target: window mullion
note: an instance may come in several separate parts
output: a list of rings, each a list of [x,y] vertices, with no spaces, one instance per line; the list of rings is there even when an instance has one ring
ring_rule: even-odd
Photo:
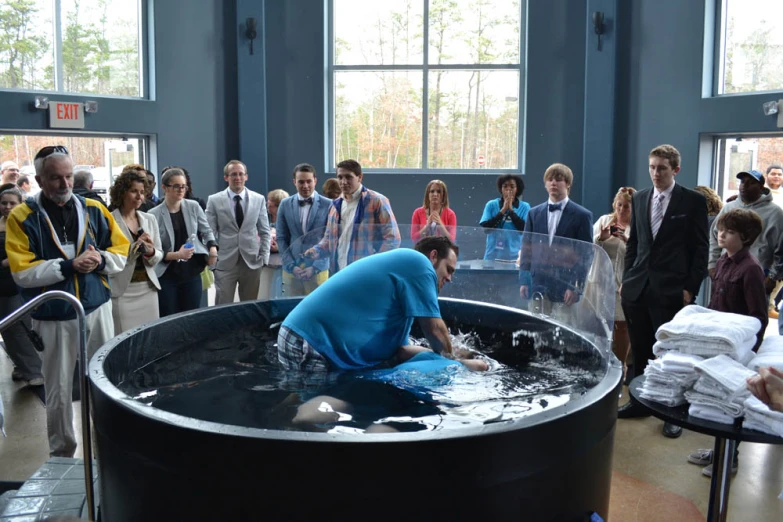
[[[422,149],[421,166],[425,169],[429,168],[428,147],[428,132],[429,120],[428,122],[429,82],[428,70],[429,62],[429,0],[423,0],[423,20],[422,24],[423,42],[422,57],[423,61],[422,104]]]
[[[55,52],[54,61],[55,90],[59,92],[64,91],[64,73],[63,69],[62,36],[62,19],[61,0],[53,0],[53,14],[54,28],[53,43]]]

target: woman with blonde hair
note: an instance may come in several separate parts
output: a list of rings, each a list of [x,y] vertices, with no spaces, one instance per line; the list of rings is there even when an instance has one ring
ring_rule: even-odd
[[[414,243],[418,242],[422,237],[435,236],[448,236],[453,242],[456,238],[457,219],[454,211],[449,208],[447,185],[441,180],[432,180],[426,187],[424,196],[423,205],[415,210],[412,216],[411,237]]]
[[[271,234],[270,255],[268,264],[262,267],[261,272],[259,292],[258,298],[261,300],[267,300],[274,297],[278,297],[281,295],[272,295],[282,293],[282,257],[279,251],[276,239],[276,225],[278,210],[281,201],[290,196],[284,189],[276,189],[269,192],[267,196],[267,208],[269,216],[269,222]],[[273,292],[278,287],[275,275],[279,275],[280,285],[280,292]]]
[[[126,166],[116,179],[110,190],[112,213],[119,227],[131,243],[125,267],[121,273],[110,275],[112,295],[112,312],[115,334],[119,333],[159,318],[158,292],[161,287],[153,267],[163,258],[163,253],[157,219],[141,210],[148,187],[147,175],[142,167]]]
[[[626,362],[630,348],[630,339],[627,324],[622,308],[619,290],[622,283],[626,246],[630,233],[630,228],[632,204],[632,197],[636,190],[631,187],[621,187],[616,194],[613,203],[613,212],[600,217],[594,225],[593,236],[595,243],[604,249],[612,263],[616,284],[616,302],[614,318],[614,336],[613,351],[622,364],[625,372]]]

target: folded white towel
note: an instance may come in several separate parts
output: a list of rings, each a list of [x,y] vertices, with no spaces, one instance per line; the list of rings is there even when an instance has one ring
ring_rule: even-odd
[[[640,390],[640,397],[644,399],[663,404],[670,407],[674,407],[679,406],[687,402],[683,394],[675,396],[664,396],[654,393]]]
[[[692,390],[687,390],[684,395],[687,401],[692,405],[697,405],[710,406],[718,409],[725,414],[735,418],[741,417],[744,412],[743,401],[732,401],[721,399]]]
[[[689,415],[698,418],[724,424],[734,424],[734,418],[724,413],[719,409],[704,405],[693,404],[688,408]]]
[[[783,437],[783,433],[779,432],[773,427],[770,426],[764,422],[756,421],[753,417],[749,418],[746,416],[743,422],[742,428],[763,432],[775,436]]]
[[[783,371],[783,352],[771,352],[769,351],[763,354],[760,353],[753,358],[746,366],[753,371],[758,372],[759,368],[766,367],[775,367],[775,368]]]
[[[758,350],[758,355],[763,355],[769,353],[783,353],[783,336],[779,335],[770,335],[765,337],[760,346]]]
[[[675,352],[670,352],[665,354],[659,359],[662,370],[666,372],[672,372],[689,373],[694,371],[695,365],[704,360],[704,358],[699,356]]]
[[[755,337],[761,327],[760,321],[754,317],[715,311],[696,305],[689,305],[680,310],[671,321],[662,325],[656,333],[656,340],[661,341],[681,341],[690,340],[692,344],[704,344],[699,348],[706,350],[705,354],[712,353],[716,354],[733,352],[738,353],[740,347],[750,339]],[[698,354],[700,352],[680,350],[684,353]]]
[[[699,378],[699,374],[694,371],[689,373],[669,372],[662,371],[657,365],[648,364],[644,371],[646,378],[646,382],[653,383],[657,386],[669,386],[686,388],[690,388]]]
[[[739,396],[747,393],[747,386],[746,382],[748,378],[757,374],[736,361],[725,355],[720,355],[715,357],[707,359],[699,363],[695,366],[697,373],[708,376],[717,382],[717,384],[723,388],[729,397]]]
[[[783,412],[772,410],[764,403],[756,397],[751,395],[744,401],[744,405],[747,412],[763,415],[777,422],[783,423]]]
[[[769,434],[783,437],[783,413],[771,410],[768,406],[754,396],[750,396],[744,401],[745,413],[745,419],[742,427],[749,429],[753,429],[764,432]]]

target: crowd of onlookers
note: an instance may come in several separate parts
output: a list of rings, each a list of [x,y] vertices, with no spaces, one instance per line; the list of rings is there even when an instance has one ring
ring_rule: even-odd
[[[361,165],[352,159],[337,163],[336,177],[324,181],[319,194],[316,168],[304,162],[293,168],[293,195],[280,188],[263,195],[247,188],[248,168],[239,160],[230,160],[221,173],[227,187],[203,200],[194,195],[188,170],[178,166],[165,167],[160,174],[161,199],[155,195],[156,176],[139,164],[126,165],[111,187],[109,205],[93,190],[90,172],[73,172],[73,162],[65,146],[41,148],[35,159],[36,179],[41,190],[31,197],[16,164],[2,164],[0,192],[0,315],[4,316],[47,290],[63,290],[78,297],[87,314],[87,343],[89,355],[113,336],[155,319],[204,306],[206,290],[215,285],[215,304],[270,298],[284,288],[286,295],[307,295],[346,265],[369,255],[397,248],[401,243],[400,230],[388,198],[366,186]],[[570,322],[585,291],[594,254],[593,247],[580,251],[574,241],[597,245],[605,251],[613,269],[617,293],[614,314],[614,352],[623,364],[633,355],[629,378],[641,374],[652,353],[655,331],[702,290],[713,308],[756,316],[766,327],[768,315],[777,316],[772,298],[783,277],[783,168],[773,164],[764,174],[754,170],[739,173],[739,198],[726,204],[708,187],[685,188],[674,181],[680,169],[680,153],[668,144],[651,150],[649,166],[652,186],[641,190],[622,186],[615,195],[611,211],[594,221],[592,213],[568,198],[575,176],[568,166],[555,162],[542,176],[548,199],[534,206],[523,200],[525,184],[520,175],[504,174],[497,178],[498,197],[487,201],[479,223],[486,233],[485,260],[519,265],[519,299],[563,321]],[[66,302],[50,301],[36,308],[29,318],[2,333],[15,367],[13,379],[46,385],[47,422],[52,456],[72,456],[76,446],[72,427],[71,388],[75,363],[78,330],[75,313]],[[442,180],[427,183],[422,204],[411,216],[410,236],[413,243],[431,235],[457,239],[457,215],[449,204],[448,188]],[[619,409],[621,418],[640,414],[639,406],[631,402]],[[666,425],[665,434],[678,437],[679,427]],[[743,292],[736,293],[737,275],[742,275]],[[772,383],[777,376],[769,371],[762,376]],[[37,352],[41,345],[58,347]]]

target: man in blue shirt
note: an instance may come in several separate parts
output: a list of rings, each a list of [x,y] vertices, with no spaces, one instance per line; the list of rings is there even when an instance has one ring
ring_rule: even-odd
[[[409,345],[409,333],[415,317],[432,349],[447,356],[453,352],[448,330],[440,315],[437,292],[450,280],[456,268],[459,248],[447,237],[427,237],[418,242],[415,249],[397,249],[358,260],[331,277],[303,300],[283,321],[278,339],[278,357],[282,368],[290,370],[314,371],[355,370],[373,367],[389,361],[400,362],[428,349]],[[483,360],[464,361],[472,369],[487,369]]]

